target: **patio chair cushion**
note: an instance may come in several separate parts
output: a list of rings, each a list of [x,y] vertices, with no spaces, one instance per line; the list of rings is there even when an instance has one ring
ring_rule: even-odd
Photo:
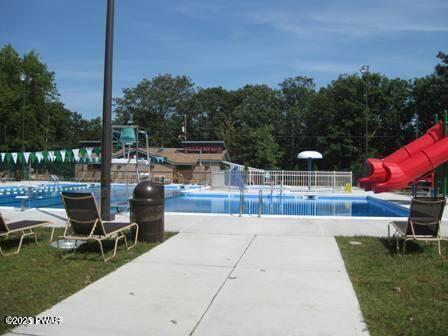
[[[24,220],[20,221],[9,223],[7,225],[10,231],[18,230],[21,230],[38,225],[41,225],[47,223],[46,221],[30,220]]]
[[[103,222],[104,229],[106,232],[106,234],[109,234],[113,232],[119,231],[125,228],[130,226],[133,223],[125,222]]]
[[[435,225],[418,225],[418,223],[414,223],[414,226],[415,234],[419,236],[433,236],[437,235],[437,231],[434,226]],[[393,221],[392,223],[393,225],[400,234],[404,236],[408,235],[412,235],[412,231],[411,226],[407,221]]]
[[[407,234],[406,233],[408,222],[406,221],[393,221],[392,223],[393,225],[396,229],[398,231],[403,235]]]

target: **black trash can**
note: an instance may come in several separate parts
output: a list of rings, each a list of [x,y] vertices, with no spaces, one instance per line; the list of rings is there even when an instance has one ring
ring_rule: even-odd
[[[164,186],[158,183],[147,181],[143,181],[136,185],[133,194],[133,198],[130,199],[130,219],[139,225],[139,231],[138,240],[148,242],[159,242],[163,241],[164,233]]]

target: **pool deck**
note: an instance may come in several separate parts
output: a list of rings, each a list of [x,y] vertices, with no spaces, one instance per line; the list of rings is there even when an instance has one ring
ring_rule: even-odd
[[[255,215],[244,215],[238,218],[238,215],[218,214],[171,213],[165,213],[165,230],[170,231],[192,233],[227,234],[252,234],[275,235],[322,236],[387,236],[387,223],[398,218],[376,217],[345,217],[305,216],[289,216],[263,215],[259,218]],[[6,220],[36,219],[49,220],[59,227],[63,227],[66,222],[66,215],[64,209],[30,209],[23,211],[17,208],[8,208],[2,207],[1,211]],[[334,195],[368,195],[407,207],[410,205],[410,196],[388,193],[376,194],[355,190],[353,194],[330,194]],[[446,210],[443,215],[442,234],[448,234],[448,211]],[[116,221],[129,220],[129,213],[117,215]]]
[[[387,236],[387,218],[343,218],[272,216],[246,216],[182,214],[165,214],[165,230],[181,232],[169,240],[45,311],[39,316],[62,316],[65,324],[49,326],[25,326],[14,329],[9,335],[204,335],[240,336],[303,335],[368,335],[356,297],[334,237],[338,235],[351,236],[363,235],[374,236]],[[22,212],[16,209],[4,209],[2,214],[11,221],[26,218],[51,220],[58,226],[64,225],[66,212],[59,210],[29,210]],[[378,198],[386,199],[403,204],[409,204],[409,197],[392,194],[379,194]],[[125,215],[119,215],[116,220],[127,219]],[[444,222],[444,233],[448,228]]]

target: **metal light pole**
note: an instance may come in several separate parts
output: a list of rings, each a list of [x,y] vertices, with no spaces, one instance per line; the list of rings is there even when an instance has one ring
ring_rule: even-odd
[[[21,131],[22,139],[22,144],[21,149],[23,154],[25,150],[25,109],[26,89],[26,76],[23,72],[20,75],[20,80],[21,80],[23,84],[23,88],[22,115],[22,127]],[[24,178],[24,162],[22,162],[22,166],[21,169],[22,173],[22,178]]]
[[[368,132],[368,115],[369,117],[368,110],[368,82],[369,66],[365,65],[360,68],[360,71],[365,81],[365,152],[366,160],[368,157],[368,149],[369,145]]]
[[[114,0],[107,0],[107,16],[106,29],[105,52],[104,79],[103,102],[103,127],[101,147],[102,148],[101,171],[101,215],[104,220],[113,220],[114,216],[110,213],[111,193],[111,170],[112,148],[112,125],[111,121],[112,117],[112,76],[113,54],[113,39],[114,17]]]

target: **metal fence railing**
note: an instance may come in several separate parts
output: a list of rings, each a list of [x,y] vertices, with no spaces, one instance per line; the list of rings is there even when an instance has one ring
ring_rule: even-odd
[[[276,188],[285,189],[293,191],[342,191],[346,188],[348,184],[352,185],[352,172],[322,171],[266,171],[262,172],[248,171],[226,170],[228,171],[213,171],[210,178],[210,186],[215,187],[241,188],[259,190],[269,188],[271,189]]]

